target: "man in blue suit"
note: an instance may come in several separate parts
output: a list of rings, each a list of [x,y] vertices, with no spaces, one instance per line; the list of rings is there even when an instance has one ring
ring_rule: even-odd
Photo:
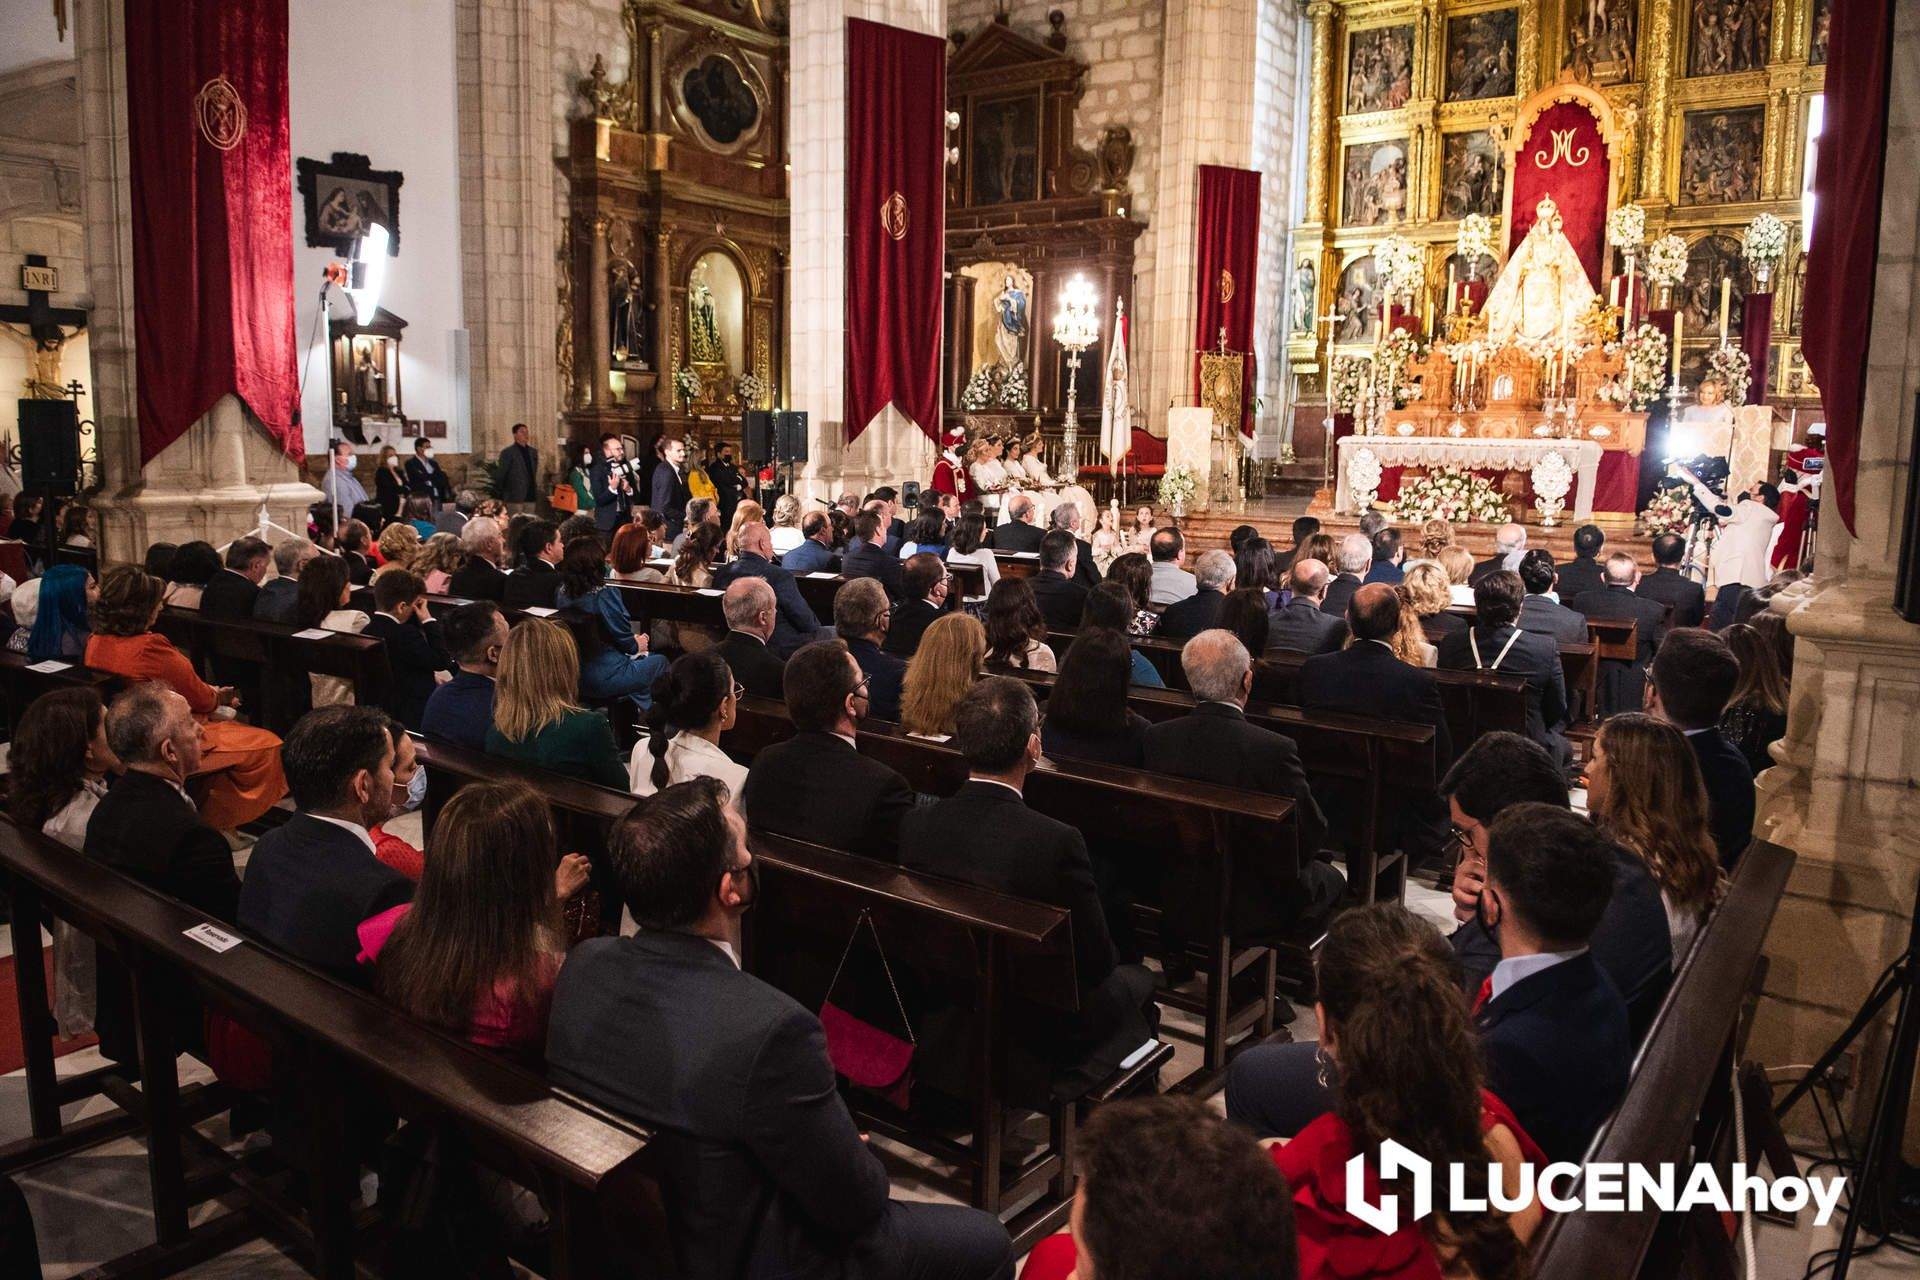
[[[792,571],[773,563],[770,533],[764,524],[755,522],[742,526],[738,537],[738,553],[735,559],[715,571],[712,586],[723,590],[736,579],[754,577],[764,579],[774,591],[777,607],[774,633],[767,647],[784,659],[813,639],[821,624],[800,593]]]
[[[832,529],[830,518],[824,511],[809,513],[801,522],[802,543],[780,556],[780,565],[796,575],[830,571],[833,566],[834,555],[831,547]]]
[[[510,632],[505,617],[492,601],[474,601],[454,609],[442,622],[442,642],[458,667],[452,680],[438,685],[428,698],[422,721],[422,734],[431,741],[442,741],[483,752],[487,731],[492,725],[498,659]]]

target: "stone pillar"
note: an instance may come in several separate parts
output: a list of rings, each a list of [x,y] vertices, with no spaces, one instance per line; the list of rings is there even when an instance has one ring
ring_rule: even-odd
[[[657,371],[654,392],[654,408],[663,413],[673,410],[676,393],[672,376],[676,373],[672,357],[672,340],[677,320],[672,304],[672,293],[669,275],[669,253],[671,234],[663,229],[654,233],[653,281],[655,322],[654,327],[655,367]]]
[[[1796,642],[1788,735],[1771,749],[1777,764],[1760,776],[1760,835],[1795,848],[1800,857],[1768,943],[1767,999],[1759,1007],[1751,1053],[1765,1064],[1809,1063],[1845,1025],[1881,971],[1904,947],[1920,863],[1920,629],[1891,612],[1891,595],[1903,525],[1914,398],[1920,391],[1920,368],[1909,356],[1920,338],[1920,212],[1903,180],[1920,162],[1920,9],[1896,5],[1886,171],[1853,530],[1850,537],[1828,498],[1821,525],[1816,574],[1794,597],[1775,600]],[[1861,1040],[1853,1082],[1876,1080],[1887,1044],[1890,1017]],[[1873,1102],[1869,1089],[1853,1090],[1854,1121],[1863,1121]],[[1913,1159],[1920,1131],[1920,1110],[1909,1114],[1907,1153]],[[1789,1118],[1800,1132],[1818,1132],[1809,1111]]]
[[[588,337],[592,345],[590,406],[597,409],[605,407],[610,399],[611,354],[608,267],[609,250],[608,239],[609,217],[604,213],[594,213],[589,226],[591,232]]]

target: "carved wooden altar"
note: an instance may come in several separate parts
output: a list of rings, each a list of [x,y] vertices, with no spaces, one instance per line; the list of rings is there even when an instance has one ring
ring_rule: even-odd
[[[1456,394],[1456,364],[1447,349],[1438,345],[1409,366],[1409,375],[1419,381],[1421,393],[1405,407],[1383,414],[1385,435],[1466,439],[1524,439],[1567,434],[1564,418],[1546,413],[1541,396],[1539,361],[1520,349],[1508,347],[1478,366],[1476,375]],[[1596,347],[1588,349],[1574,365],[1570,383],[1574,405],[1572,437],[1595,442],[1604,451],[1638,453],[1645,445],[1647,414],[1625,410],[1601,397],[1601,389],[1624,370],[1623,356]],[[1457,394],[1463,407],[1455,409]]]
[[[738,438],[741,411],[779,403],[784,363],[784,282],[788,249],[786,104],[788,69],[784,15],[768,6],[736,0],[626,0],[622,15],[631,71],[621,83],[609,80],[600,59],[578,87],[587,112],[569,126],[570,216],[560,253],[562,320],[556,346],[568,403],[567,422],[576,443],[610,432],[638,437],[645,448],[657,435]],[[721,346],[699,340],[702,334],[718,334]]]

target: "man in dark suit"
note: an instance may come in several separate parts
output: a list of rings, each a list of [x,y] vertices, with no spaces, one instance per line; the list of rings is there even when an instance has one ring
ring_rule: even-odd
[[[1293,541],[1291,547],[1275,556],[1276,571],[1283,575],[1289,572],[1296,561],[1304,543],[1321,529],[1321,524],[1318,518],[1310,516],[1300,516],[1293,521],[1291,529]]]
[[[1040,572],[1028,580],[1040,612],[1051,630],[1066,630],[1078,627],[1088,590],[1074,580],[1078,554],[1076,541],[1070,533],[1055,529],[1045,534],[1040,543]]]
[[[834,603],[834,630],[867,678],[870,715],[879,720],[898,722],[906,661],[881,648],[890,623],[891,605],[877,581],[865,578],[849,580],[837,590]]]
[[[880,516],[885,533],[884,551],[897,556],[905,540],[907,529],[906,522],[899,516],[900,508],[899,491],[892,486],[882,486],[869,493],[865,508],[876,510]]]
[[[241,927],[290,955],[354,985],[369,986],[372,968],[359,964],[358,924],[412,898],[413,883],[376,859],[369,829],[392,816],[395,754],[390,717],[377,708],[332,706],[315,709],[295,724],[282,749],[283,761],[298,813],[255,843],[239,898],[237,921]]]
[[[435,532],[459,533],[472,518],[479,503],[479,495],[471,488],[462,488],[456,492],[452,505],[443,507],[435,517]]]
[[[1739,677],[1739,665],[1723,639],[1699,628],[1673,631],[1656,655],[1651,670],[1652,697],[1649,709],[1680,729],[1687,737],[1701,768],[1709,802],[1710,825],[1723,867],[1730,872],[1752,838],[1755,809],[1754,777],[1745,756],[1719,731],[1718,724]]]
[[[1521,630],[1549,637],[1557,643],[1587,643],[1588,635],[1585,616],[1551,597],[1557,577],[1551,555],[1546,550],[1536,549],[1527,552],[1522,558],[1518,573],[1526,592],[1517,621]]]
[[[687,504],[692,496],[686,476],[686,446],[683,439],[677,438],[668,441],[662,453],[662,461],[653,471],[651,489],[651,505],[666,521],[666,535],[669,540],[678,537],[685,525]]]
[[[1398,530],[1387,528],[1374,535],[1372,542],[1372,558],[1370,567],[1364,579],[1364,583],[1381,583],[1392,585],[1399,583],[1404,576],[1402,568],[1404,554],[1401,534]]]
[[[185,698],[158,683],[136,684],[115,698],[104,719],[108,743],[126,769],[96,806],[86,828],[84,851],[90,857],[222,921],[233,921],[240,888],[230,847],[221,833],[203,823],[182,787],[201,764],[200,733]],[[130,988],[124,970],[107,947],[97,949],[97,1029],[105,1057],[128,1064],[138,1059]],[[170,1011],[178,1048],[193,1049],[202,1043],[200,1003],[188,983],[165,977],[162,998]]]
[[[222,620],[242,620],[252,618],[254,604],[271,561],[271,550],[261,538],[246,536],[234,540],[227,548],[224,568],[210,579],[201,596],[200,611],[203,617]]]
[[[1015,1083],[1016,1091],[1040,1093],[1060,1072],[1070,1072],[1076,1083],[1089,1085],[1114,1071],[1125,1057],[1155,1035],[1154,976],[1140,965],[1118,963],[1086,844],[1079,830],[1026,808],[1023,782],[1042,757],[1037,705],[1027,685],[1008,677],[989,677],[974,684],[955,707],[953,744],[968,761],[970,779],[955,795],[908,814],[901,827],[900,865],[1069,910],[1081,1009],[1076,1019],[1032,1019],[1040,1044],[1022,1046],[1047,1060],[1039,1080]],[[945,1054],[931,1049],[924,1060],[965,1064],[964,1041]],[[964,1066],[954,1077],[964,1081]]]
[[[708,464],[707,471],[716,491],[716,498],[723,526],[731,528],[735,511],[747,490],[748,479],[736,463],[733,443],[721,442],[714,460]]]
[[[1033,500],[1026,494],[1015,494],[1006,502],[1006,522],[992,528],[988,536],[987,545],[997,552],[1031,553],[1038,551],[1044,532],[1034,524],[1035,510]]]
[[[870,714],[869,679],[841,640],[806,645],[787,662],[783,684],[784,696],[796,730],[794,738],[762,749],[754,760],[741,798],[750,827],[895,862],[901,820],[914,804],[912,789],[896,771],[859,753],[855,737],[860,720]]]
[[[1324,610],[1322,606],[1330,581],[1328,567],[1317,559],[1295,560],[1289,572],[1290,597],[1287,603],[1270,614],[1266,656],[1272,657],[1282,653],[1319,654],[1337,650],[1344,643],[1348,627],[1343,619]]]
[[[1082,535],[1082,520],[1079,507],[1073,502],[1061,501],[1054,508],[1049,517],[1049,529],[1065,531],[1076,540],[1076,557],[1073,581],[1087,590],[1099,585],[1102,576],[1095,562],[1091,545]]]
[[[1437,667],[1453,670],[1496,670],[1525,677],[1528,685],[1528,736],[1546,748],[1563,766],[1571,761],[1570,747],[1560,731],[1568,710],[1564,672],[1555,640],[1523,631],[1515,625],[1525,591],[1519,575],[1502,570],[1485,576],[1475,586],[1476,622],[1469,630],[1443,638],[1438,645]]]
[[[607,538],[629,519],[633,503],[634,487],[624,453],[624,443],[618,435],[604,433],[599,440],[600,455],[589,470],[589,482],[595,505],[593,515],[598,530]]]
[[[1605,566],[1605,585],[1599,590],[1586,592],[1568,601],[1568,607],[1588,618],[1635,622],[1636,656],[1632,663],[1617,659],[1603,660],[1600,673],[1599,712],[1602,717],[1643,706],[1645,673],[1661,640],[1665,613],[1664,605],[1634,592],[1640,574],[1631,553],[1616,552],[1608,556]]]
[[[1476,563],[1470,574],[1469,585],[1476,585],[1483,577],[1500,570],[1517,568],[1520,557],[1526,547],[1527,535],[1525,526],[1515,522],[1509,522],[1501,527],[1495,534],[1496,551],[1492,557]]]
[[[1011,1275],[1014,1254],[1006,1231],[992,1215],[965,1207],[890,1201],[887,1170],[863,1139],[835,1085],[835,1074],[818,1017],[785,994],[741,970],[741,917],[759,893],[742,824],[715,779],[700,778],[666,788],[617,824],[608,838],[616,890],[641,929],[634,936],[592,938],[569,953],[554,992],[545,1058],[554,1081],[650,1129],[667,1200],[674,1205],[674,1248],[681,1273],[699,1277],[804,1276],[867,1280],[914,1276],[975,1280]]]
[[[407,570],[390,568],[373,582],[376,610],[362,634],[384,642],[390,674],[385,709],[411,731],[419,732],[427,703],[441,675],[453,667],[441,640],[440,625],[429,615],[423,579]]]
[[[438,510],[440,504],[453,502],[453,495],[449,481],[444,471],[434,459],[432,440],[423,436],[415,441],[413,457],[407,460],[404,469],[408,495],[413,496],[426,496],[434,505],[434,510]]]
[[[522,529],[520,539],[520,564],[506,579],[502,593],[502,604],[509,609],[553,608],[560,585],[560,577],[557,566],[565,551],[555,524],[544,520],[534,520]]]
[[[1661,534],[1652,541],[1651,551],[1656,567],[1652,575],[1643,576],[1635,590],[1636,594],[1672,608],[1671,626],[1675,628],[1698,627],[1705,621],[1706,613],[1704,585],[1680,574],[1678,567],[1685,558],[1685,540],[1678,533]]]
[[[1194,572],[1196,584],[1195,594],[1165,607],[1155,634],[1162,638],[1183,640],[1214,627],[1235,581],[1236,569],[1234,558],[1226,551],[1215,549],[1204,553],[1195,561]]]
[[[889,554],[883,550],[886,535],[882,515],[870,510],[863,510],[854,519],[848,548],[842,559],[842,576],[849,580],[866,578],[878,581],[890,597],[898,597],[902,590],[902,565],[897,555]]]
[[[341,554],[348,564],[350,582],[356,586],[365,586],[371,581],[372,567],[369,551],[372,545],[371,531],[365,522],[357,519],[343,521],[337,539],[337,543]]]
[[[723,590],[739,578],[751,577],[763,579],[774,591],[778,608],[775,633],[770,643],[775,652],[785,657],[813,639],[821,628],[821,623],[800,593],[793,574],[773,561],[770,533],[764,524],[753,522],[742,527],[738,536],[736,558],[714,571],[712,586]]]
[[[304,538],[290,538],[274,547],[271,557],[277,576],[262,583],[253,601],[252,616],[258,620],[286,624],[291,623],[298,594],[298,580],[305,567],[319,552],[312,542]]]
[[[504,502],[510,504],[529,504],[538,500],[538,452],[531,446],[529,429],[526,423],[516,423],[511,430],[512,442],[500,452],[497,468],[498,496]]]
[[[883,648],[886,652],[902,658],[910,658],[917,650],[928,627],[944,613],[950,587],[949,575],[939,555],[929,552],[920,552],[908,558],[903,565],[901,601],[894,607]]]
[[[1311,791],[1293,740],[1247,722],[1244,709],[1252,684],[1251,660],[1243,644],[1229,632],[1213,629],[1186,642],[1181,663],[1197,703],[1189,714],[1153,725],[1143,735],[1145,767],[1152,771],[1287,797],[1294,803],[1301,871],[1297,881],[1277,879],[1270,870],[1250,866],[1235,875],[1237,929],[1251,938],[1284,934],[1299,926],[1323,923],[1345,887],[1339,873],[1316,857],[1327,832],[1325,819]]]
[[[441,624],[443,643],[458,667],[451,681],[437,685],[429,696],[421,722],[421,733],[431,741],[442,741],[484,752],[487,731],[492,726],[497,664],[510,630],[504,616],[491,601],[475,601],[454,609]]]
[[[1338,619],[1344,619],[1347,605],[1353,594],[1363,583],[1363,576],[1370,571],[1372,560],[1372,541],[1364,536],[1355,532],[1342,538],[1336,547],[1335,556],[1337,572],[1330,582],[1320,604],[1322,611]]]
[[[499,523],[488,517],[476,517],[463,527],[459,536],[466,559],[450,576],[447,588],[449,594],[461,598],[499,602],[504,599],[508,575],[499,567],[504,558],[504,537]]]
[[[730,631],[715,647],[732,672],[733,678],[753,696],[782,699],[785,659],[768,647],[777,625],[778,603],[772,587],[762,578],[742,577],[730,583],[725,589],[721,608]]]
[[[832,527],[829,516],[823,510],[807,514],[801,521],[802,543],[781,555],[780,564],[797,576],[818,572],[827,572],[833,569],[834,555],[831,547]]]
[[[1587,524],[1579,527],[1574,534],[1574,558],[1558,569],[1558,593],[1563,603],[1570,603],[1572,599],[1589,591],[1601,589],[1604,585],[1604,571],[1598,557],[1605,544],[1605,534],[1597,525]]]

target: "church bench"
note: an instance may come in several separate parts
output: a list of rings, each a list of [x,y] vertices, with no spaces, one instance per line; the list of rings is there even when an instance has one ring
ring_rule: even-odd
[[[1148,637],[1129,636],[1130,646],[1147,658],[1168,688],[1183,691],[1188,690],[1188,682],[1181,661],[1185,641]],[[1079,632],[1077,628],[1067,629],[1049,629],[1046,638],[1047,645],[1055,654],[1056,664],[1065,658],[1067,652]]]
[[[1678,1188],[1693,1162],[1713,1163],[1725,1174],[1732,1144],[1732,1065],[1742,1054],[1748,1001],[1763,962],[1762,949],[1796,857],[1789,849],[1756,840],[1738,862],[1727,892],[1681,966],[1636,1056],[1627,1093],[1585,1152],[1585,1163],[1679,1164]],[[1586,1277],[1664,1277],[1685,1274],[1736,1275],[1726,1219],[1708,1207],[1666,1215],[1650,1207],[1637,1211],[1599,1213],[1584,1211],[1550,1214],[1532,1249],[1532,1273],[1536,1280],[1582,1280]],[[1742,1073],[1748,1120],[1770,1113],[1770,1097]],[[1775,1161],[1792,1162],[1780,1145],[1763,1149],[1777,1173],[1792,1172]],[[1764,1146],[1749,1142],[1749,1164],[1757,1164]],[[1580,1195],[1578,1183],[1561,1188],[1562,1195]]]
[[[1454,752],[1458,755],[1483,733],[1502,730],[1525,734],[1527,706],[1525,677],[1491,671],[1465,671],[1449,669],[1431,669],[1438,686]],[[1254,695],[1257,699],[1295,706],[1299,700],[1299,673],[1308,655],[1282,651],[1264,659],[1255,666]]]
[[[140,1054],[137,1091],[115,1073],[100,1090],[126,1110],[64,1131],[58,1105],[71,1099],[71,1082],[56,1082],[38,930],[23,930],[15,976],[33,1136],[6,1152],[8,1168],[36,1163],[122,1133],[144,1130],[157,1243],[122,1260],[130,1271],[163,1275],[213,1256],[267,1231],[298,1236],[311,1251],[316,1276],[351,1277],[360,1250],[357,1160],[347,1144],[349,1097],[373,1091],[404,1120],[457,1132],[479,1159],[538,1192],[553,1212],[552,1276],[602,1276],[637,1251],[665,1256],[667,1236],[645,1131],[552,1088],[534,1069],[415,1021],[366,992],[353,990],[249,938],[221,952],[187,934],[206,924],[238,937],[232,928],[9,821],[0,823],[0,858],[17,922],[57,914],[121,959],[131,978]],[[277,1067],[296,1079],[306,1121],[304,1175],[284,1191],[192,1130],[228,1100],[223,1087],[180,1089],[173,1029],[154,987],[170,975],[188,980],[208,1006],[246,1025],[270,1045]],[[189,1227],[192,1207],[219,1195],[238,1207]],[[309,1203],[291,1198],[303,1186]]]
[[[1030,578],[1041,572],[1037,553],[1022,553],[993,550],[997,566],[1002,578]]]
[[[77,661],[61,660],[64,664],[59,670],[35,671],[36,661],[23,653],[0,649],[0,701],[10,730],[18,724],[28,705],[45,693],[62,688],[91,687],[106,700],[119,683],[118,677],[80,665]]]
[[[242,707],[251,722],[284,736],[310,705],[309,674],[341,677],[353,683],[357,705],[382,706],[392,677],[380,639],[344,632],[329,632],[324,638],[299,636],[300,626],[259,621],[206,618],[197,611],[165,608],[154,628],[189,656],[209,682],[212,658],[253,663],[261,669],[261,707]]]
[[[1209,1093],[1220,1085],[1231,1053],[1272,1034],[1279,951],[1284,948],[1295,971],[1306,972],[1308,938],[1287,939],[1277,946],[1240,942],[1234,932],[1235,879],[1265,870],[1278,880],[1298,877],[1301,851],[1290,799],[1093,762],[1062,760],[1045,762],[1028,775],[1024,795],[1032,809],[1079,829],[1095,858],[1131,860],[1159,882],[1160,904],[1140,910],[1145,919],[1161,921],[1164,942],[1174,920],[1193,937],[1177,940],[1178,960],[1192,959],[1204,981],[1200,995],[1162,989],[1158,1002],[1202,1016],[1202,1066],[1174,1086],[1177,1091]],[[858,750],[898,771],[915,790],[938,797],[954,794],[969,777],[965,759],[949,746],[900,734],[894,726],[868,720],[857,733]],[[740,699],[735,724],[721,744],[736,759],[749,762],[761,749],[787,739],[795,732],[785,704],[750,696]],[[1230,990],[1232,978],[1259,965],[1255,994],[1235,1004]],[[1230,1042],[1250,1027],[1256,1032],[1237,1045]]]

